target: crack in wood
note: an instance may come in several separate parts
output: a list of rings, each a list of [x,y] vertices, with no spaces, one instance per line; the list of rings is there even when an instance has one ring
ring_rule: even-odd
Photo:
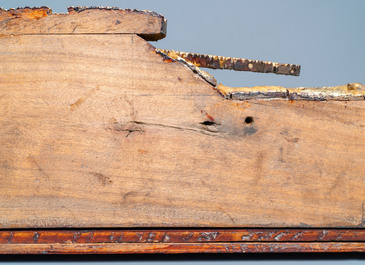
[[[153,126],[165,128],[174,129],[184,131],[189,131],[201,133],[212,136],[217,136],[217,133],[222,133],[221,131],[211,130],[206,128],[206,127],[210,127],[211,124],[207,125],[208,124],[202,124],[203,126],[203,128],[201,129],[189,127],[183,127],[175,125],[170,125],[158,123],[153,123],[137,121],[131,121],[130,123],[147,126]],[[220,125],[215,123],[214,123],[214,125]]]

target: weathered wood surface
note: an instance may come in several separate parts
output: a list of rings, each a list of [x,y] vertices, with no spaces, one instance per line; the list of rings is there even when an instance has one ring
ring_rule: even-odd
[[[0,35],[57,34],[111,34],[132,33],[137,34],[148,40],[156,41],[165,37],[167,24],[166,19],[162,16],[154,12],[136,10],[112,8],[76,8],[70,7],[67,14],[52,14],[52,10],[46,7],[39,8],[22,8],[6,10],[0,9]]]
[[[38,36],[5,36],[0,38],[0,228],[60,227],[364,227],[365,180],[365,104],[360,101],[338,102],[318,102],[275,100],[234,101],[225,99],[210,85],[182,64],[162,57],[146,41],[134,34],[109,35]],[[94,249],[80,246],[80,252]],[[122,251],[118,244],[114,251]]]

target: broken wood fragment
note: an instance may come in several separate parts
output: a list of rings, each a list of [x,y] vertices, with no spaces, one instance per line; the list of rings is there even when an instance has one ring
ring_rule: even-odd
[[[149,41],[156,41],[166,36],[167,22],[163,16],[151,11],[125,9],[102,7],[69,7],[67,14],[52,14],[52,10],[47,7],[34,8],[24,7],[26,8],[8,9],[10,10],[0,9],[0,35],[25,35],[40,34],[44,35],[61,34],[127,34],[137,34]]]

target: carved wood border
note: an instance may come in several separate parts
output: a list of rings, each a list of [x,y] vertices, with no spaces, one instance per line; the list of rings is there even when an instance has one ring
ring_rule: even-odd
[[[365,252],[365,229],[83,229],[61,230],[42,229],[37,230],[0,230],[0,254],[123,254],[146,253],[174,254],[189,253],[269,253],[332,252]]]

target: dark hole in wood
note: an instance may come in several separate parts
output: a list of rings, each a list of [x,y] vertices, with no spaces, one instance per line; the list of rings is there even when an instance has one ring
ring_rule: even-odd
[[[217,124],[215,122],[211,121],[208,120],[208,121],[201,122],[200,124],[205,125],[209,125],[207,126],[212,125]]]
[[[245,118],[245,124],[249,124],[248,125],[253,123],[254,121],[253,117],[249,116]]]

